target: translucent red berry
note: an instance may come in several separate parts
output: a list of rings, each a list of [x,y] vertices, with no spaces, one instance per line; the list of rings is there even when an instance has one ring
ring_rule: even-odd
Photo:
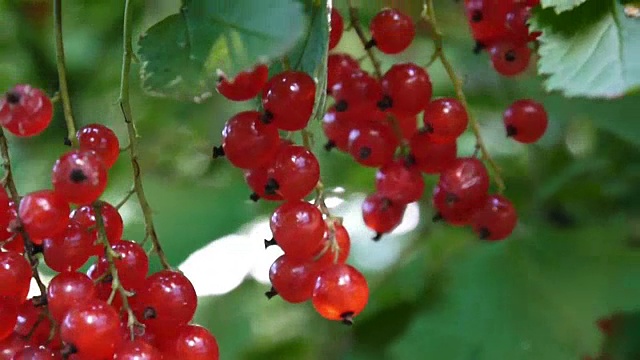
[[[105,302],[100,300],[92,299],[73,307],[68,311],[60,325],[60,333],[62,341],[68,346],[69,352],[74,354],[81,359],[107,359],[112,357],[118,344],[122,341],[119,316],[115,309]]]
[[[96,152],[89,150],[73,150],[68,152],[58,159],[53,167],[52,176],[52,182],[55,192],[67,202],[77,204],[88,204],[93,202],[99,198],[105,190],[107,183],[107,170],[103,162]]]
[[[488,195],[489,183],[489,176],[485,167],[481,161],[476,158],[471,157],[458,159],[443,171],[440,176],[438,184],[434,193],[434,205],[444,218],[451,223],[455,223],[459,225],[466,224],[470,219],[474,212],[484,205]]]
[[[387,164],[377,171],[375,185],[377,193],[390,199],[402,203],[409,203],[417,201],[421,198],[424,191],[424,181],[419,169],[410,161],[404,159],[400,159]]]
[[[59,322],[64,319],[67,312],[74,307],[75,307],[96,297],[95,288],[92,280],[86,274],[75,272],[62,272],[54,277],[49,284],[47,288],[47,297],[49,310],[53,318]]]
[[[330,19],[330,23],[331,27],[329,37],[329,50],[335,48],[339,42],[342,36],[344,28],[344,24],[343,19],[339,11],[335,7],[331,9]]]
[[[61,233],[66,230],[70,210],[69,205],[59,194],[51,190],[41,190],[25,195],[20,202],[19,211],[19,216],[26,231],[34,238],[43,238]]]
[[[337,264],[328,268],[321,273],[316,281],[312,297],[313,306],[320,315],[330,320],[335,320],[342,321],[347,324],[351,324],[356,316],[363,311],[368,301],[369,294],[369,290],[367,282],[363,275],[355,268],[346,264]]]
[[[32,345],[39,345],[47,343],[54,345],[48,341],[53,324],[46,314],[47,308],[32,299],[21,304],[18,309],[17,321],[14,330],[15,333],[21,336],[26,337],[30,335],[29,340]],[[0,354],[2,354],[1,349]]]
[[[331,88],[331,94],[336,101],[335,107],[337,111],[345,111],[352,107],[365,103],[373,105],[382,98],[382,88],[380,82],[368,73],[362,70],[355,70],[346,75]]]
[[[9,208],[4,212],[0,214],[1,221],[0,234],[0,242],[3,242],[2,248],[7,251],[11,251],[15,252],[24,253],[24,240],[22,234],[10,225],[17,223],[17,213],[15,205],[12,200],[9,204]]]
[[[509,42],[499,42],[491,46],[490,51],[492,64],[495,70],[500,74],[506,76],[514,76],[523,72],[527,69],[531,55],[531,51],[527,45],[515,45]]]
[[[308,74],[298,71],[285,71],[271,78],[264,87],[262,94],[262,102],[265,112],[265,120],[272,121],[275,126],[281,130],[296,131],[305,128],[312,114],[315,99],[316,85],[314,81]]]
[[[372,36],[372,43],[382,52],[388,54],[396,54],[405,50],[411,43],[415,36],[415,26],[412,19],[407,15],[396,9],[384,9],[375,15],[370,24],[370,29]]]
[[[464,133],[468,125],[468,116],[465,108],[458,100],[451,98],[442,98],[431,101],[425,108],[423,121],[425,128],[430,135],[430,141],[434,142],[445,143],[455,142],[458,137]]]
[[[268,194],[279,194],[286,200],[293,201],[301,199],[305,197],[314,189],[320,178],[320,170],[318,161],[313,153],[303,146],[291,145],[281,147],[277,154],[266,184]]]
[[[120,152],[120,148],[119,141],[115,133],[109,127],[99,124],[90,124],[79,129],[76,135],[81,150],[93,150],[102,160],[106,168],[108,169],[112,167],[118,159]]]
[[[264,64],[260,64],[249,70],[241,72],[233,79],[228,79],[225,75],[221,74],[217,87],[217,91],[226,98],[233,101],[244,101],[249,100],[257,96],[268,80],[268,66]]]
[[[501,195],[492,195],[487,198],[485,205],[475,214],[472,222],[473,228],[476,233],[482,239],[493,241],[504,239],[512,233],[517,223],[517,213],[514,206],[508,199]]]
[[[141,340],[137,339],[132,341],[128,341],[124,343],[119,346],[116,352],[113,356],[113,360],[163,360],[163,356],[162,353],[151,345]]]
[[[18,305],[15,301],[15,299],[10,297],[0,296],[0,340],[6,339],[13,331],[16,324],[17,319],[18,315]]]
[[[114,259],[114,264],[118,272],[121,284],[126,290],[135,290],[142,287],[146,277],[149,267],[149,261],[146,252],[142,246],[135,242],[126,240],[116,241],[111,243],[111,248],[116,255]],[[109,263],[105,255],[98,258],[97,273],[101,274],[109,271]]]
[[[432,198],[433,207],[436,212],[433,220],[443,220],[449,224],[455,226],[462,226],[469,225],[473,217],[482,205],[475,202],[461,201],[454,196],[443,190],[439,183],[434,188]]]
[[[497,0],[465,0],[465,9],[467,18],[473,34],[474,39],[484,44],[488,44],[504,38],[507,34],[507,30],[505,20],[506,15],[513,5],[511,1]]]
[[[336,53],[328,55],[327,72],[327,90],[329,94],[332,94],[331,89],[338,83],[345,79],[353,72],[360,70],[359,63],[354,58],[347,54],[341,53]]]
[[[20,254],[12,252],[0,252],[0,297],[4,297],[12,299],[15,303],[20,304],[25,301],[30,287],[31,272],[31,268],[28,261]]]
[[[94,252],[94,244],[96,240],[95,232],[90,230],[76,223],[70,223],[65,232],[59,236],[44,238],[43,247],[44,260],[48,267],[57,272],[74,271],[84,265]]]
[[[382,122],[386,120],[386,115],[372,104],[364,103],[360,103],[350,107],[344,111],[337,111],[335,106],[330,107],[323,117],[322,124],[323,130],[328,140],[325,148],[329,150],[335,147],[344,152],[348,152],[349,134],[352,129],[358,125],[371,121],[375,122],[377,121]]]
[[[197,325],[186,325],[180,328],[172,344],[171,350],[168,352],[172,355],[171,359],[190,360],[219,360],[219,348],[216,338],[206,329]]]
[[[357,125],[349,134],[349,143],[348,148],[350,153],[358,163],[365,166],[376,167],[382,166],[393,160],[394,155],[399,144],[399,141],[389,125],[377,122],[370,121],[365,123]]]
[[[111,242],[121,240],[124,229],[123,219],[117,209],[109,203],[102,201],[99,202],[101,216],[107,239]],[[81,227],[94,233],[96,238],[98,234],[97,224],[93,205],[84,205],[74,210],[70,216],[70,222],[78,224]]]
[[[188,323],[192,319],[196,309],[197,303],[197,297],[192,284],[185,276],[178,272],[168,270],[164,270],[153,274],[148,277],[138,293],[138,305],[142,311],[142,316],[138,318],[146,324],[154,328],[166,328]]]
[[[333,235],[329,228],[325,234],[321,249],[319,253],[324,252],[320,257],[314,260],[314,261],[319,268],[323,268],[335,263],[345,263],[350,254],[351,242],[349,234],[345,227],[342,225],[334,222],[333,227]],[[336,248],[332,247],[332,242],[335,242]]]
[[[410,140],[410,144],[411,156],[414,158],[416,167],[428,174],[437,174],[441,172],[447,167],[454,162],[457,156],[457,146],[456,142],[442,143],[434,141],[431,135],[427,129],[422,129],[414,134]]]
[[[10,360],[61,360],[63,359],[59,352],[56,352],[48,348],[44,347],[29,347],[15,354]]]
[[[413,63],[402,63],[393,65],[384,75],[381,80],[382,87],[385,98],[378,103],[378,106],[384,109],[389,109],[396,114],[415,115],[419,113],[431,100],[432,92],[432,85],[429,77],[426,71],[421,67]]]
[[[543,105],[535,101],[527,99],[523,99],[515,102],[505,111],[503,118],[506,130],[508,136],[521,143],[533,143],[540,139],[544,134],[548,125],[548,115]]]
[[[4,340],[0,340],[0,354],[2,360],[9,360],[13,359],[13,356],[29,346],[30,348],[30,344],[27,339],[19,335],[14,332]]]
[[[319,267],[314,261],[299,261],[291,259],[286,254],[279,257],[271,266],[269,270],[269,276],[272,287],[276,290],[278,295],[284,300],[290,303],[300,303],[311,299],[317,276]]]
[[[224,154],[234,166],[244,169],[259,167],[271,161],[277,152],[280,140],[277,128],[272,125],[264,124],[261,120],[261,114],[255,111],[246,111],[237,114],[227,121],[222,133]]]
[[[402,202],[394,201],[387,197],[377,193],[374,193],[366,197],[362,205],[362,214],[365,225],[376,233],[374,240],[379,240],[383,234],[391,232],[394,229],[401,223],[406,209],[406,203]]]
[[[38,135],[47,128],[51,121],[53,116],[53,107],[51,101],[44,92],[29,85],[17,85],[0,98],[0,125],[16,136],[22,137],[26,137]]]
[[[418,130],[418,124],[416,115],[394,114],[394,117],[400,130],[402,140],[403,139],[410,139]]]
[[[288,256],[292,259],[300,261],[310,260],[316,253],[322,242],[326,229],[326,225],[321,212],[318,208],[311,204],[301,201],[285,202],[273,212],[270,221],[270,228],[277,243]]]

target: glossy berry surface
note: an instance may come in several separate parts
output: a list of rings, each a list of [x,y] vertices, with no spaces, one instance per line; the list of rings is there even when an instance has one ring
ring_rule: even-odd
[[[329,42],[329,50],[335,48],[338,44],[342,36],[344,29],[344,22],[341,14],[336,8],[332,8],[330,16],[330,23],[331,29],[330,27]]]
[[[506,76],[514,76],[520,74],[526,70],[529,64],[531,55],[531,51],[527,45],[515,45],[509,42],[500,42],[495,44],[490,48],[491,60],[494,69],[500,74]]]
[[[218,344],[216,338],[206,329],[200,326],[194,325],[187,325],[180,328],[174,340],[170,351],[171,359],[190,360],[218,360],[220,357]]]
[[[308,74],[298,71],[285,71],[271,78],[264,87],[262,94],[262,103],[266,113],[265,115],[271,120],[276,127],[282,130],[295,131],[305,128],[312,114],[315,99],[316,85],[314,81]]]
[[[39,306],[35,301],[31,300],[25,302],[19,306],[16,324],[13,332],[24,337],[31,335],[29,339],[31,344],[38,345],[47,343],[53,325],[51,321],[47,316],[45,307]]]
[[[261,120],[261,114],[255,111],[246,111],[237,114],[227,121],[222,133],[223,139],[223,147],[225,155],[232,164],[238,168],[247,169],[261,166],[271,161],[277,152],[280,140],[277,128],[272,125],[264,124]]]
[[[416,167],[426,174],[438,174],[454,162],[457,156],[457,146],[456,142],[442,143],[435,141],[427,129],[421,129],[410,138],[410,147],[411,155],[415,162]]]
[[[0,359],[5,360],[11,360],[15,354],[21,351],[30,346],[29,342],[23,337],[13,332],[10,336],[5,339],[0,341],[0,355],[4,357],[0,358]]]
[[[465,11],[474,39],[486,44],[494,42],[505,37],[507,33],[507,30],[505,21],[506,15],[512,6],[511,1],[497,0],[465,0]]]
[[[94,244],[96,240],[95,232],[91,231],[86,228],[74,223],[70,223],[63,234],[59,236],[46,238],[43,243],[43,250],[44,260],[48,267],[57,272],[74,271],[86,263],[89,258],[94,252]]]
[[[472,222],[473,228],[476,233],[481,239],[495,241],[504,239],[510,235],[516,227],[518,218],[516,210],[511,201],[501,195],[492,195],[487,198],[485,205],[475,214]]]
[[[478,159],[473,157],[459,158],[442,172],[439,179],[438,185],[450,202],[467,204],[472,207],[478,207],[482,205],[488,196],[489,184],[489,176],[486,168],[482,162]]]
[[[370,121],[359,125],[350,131],[348,148],[349,152],[358,163],[365,166],[374,167],[382,166],[393,160],[394,155],[399,143],[399,141],[390,126],[382,123]]]
[[[369,298],[369,290],[367,282],[363,275],[355,268],[346,264],[336,264],[323,271],[316,281],[312,297],[313,306],[320,315],[330,320],[337,320],[342,321],[348,324],[352,323],[354,317],[364,310]]]
[[[186,323],[190,321],[195,313],[197,302],[197,297],[192,284],[185,276],[177,272],[168,270],[164,270],[150,275],[146,280],[137,295],[138,299],[138,303],[143,313],[138,319],[149,325],[159,327],[170,327]]]
[[[15,354],[12,360],[62,360],[63,358],[59,353],[44,347],[29,347]]]
[[[13,298],[5,297],[0,297],[0,340],[5,339],[12,333],[16,324],[18,315],[18,305]]]
[[[351,243],[350,236],[346,228],[342,225],[334,222],[333,240],[338,247],[334,249],[331,245],[331,234],[329,228],[325,234],[323,243],[319,254],[324,250],[326,251],[318,258],[314,260],[315,264],[320,268],[326,267],[335,263],[345,263],[350,253]]]
[[[320,169],[318,161],[313,153],[303,146],[291,145],[281,147],[276,156],[270,176],[271,182],[267,187],[271,186],[271,193],[276,193],[282,196],[286,200],[293,201],[301,199],[305,197],[314,189],[320,178]]]
[[[444,190],[442,188],[438,183],[434,188],[432,198],[433,207],[436,212],[433,220],[443,220],[450,225],[457,226],[465,226],[470,224],[473,217],[483,204],[476,201],[462,201]]]
[[[366,103],[373,106],[382,98],[382,88],[380,82],[375,78],[365,71],[361,70],[354,70],[346,75],[331,88],[331,94],[336,101],[336,109],[339,111],[345,111],[352,107]]]
[[[93,282],[88,276],[82,273],[74,272],[64,272],[55,276],[48,285],[47,291],[47,295],[49,310],[53,318],[59,322],[64,319],[66,314],[70,309],[90,300],[95,297],[95,290]]]
[[[393,65],[384,75],[381,80],[381,83],[384,94],[389,99],[385,100],[390,103],[390,110],[396,114],[415,115],[421,111],[431,100],[432,92],[432,86],[431,81],[426,71],[421,67],[413,63],[402,63]],[[384,104],[385,108],[389,104]]]
[[[425,107],[423,120],[425,128],[430,135],[430,142],[448,143],[456,141],[457,138],[464,133],[468,125],[468,115],[463,105],[458,100],[451,98],[440,98],[432,101]]]
[[[310,260],[316,253],[322,242],[326,228],[325,222],[319,209],[313,205],[302,201],[285,202],[273,212],[270,221],[270,227],[274,237],[279,245],[288,257],[294,260],[303,261]]]
[[[376,232],[374,240],[378,240],[383,234],[391,232],[394,229],[401,223],[406,209],[406,203],[394,201],[380,194],[375,193],[368,196],[365,199],[362,204],[362,214],[365,225],[370,229]]]
[[[151,345],[141,340],[137,339],[133,341],[128,341],[124,343],[119,346],[116,352],[113,356],[113,360],[163,360],[163,356],[162,353]]]
[[[93,299],[75,306],[69,310],[60,324],[60,334],[62,341],[72,346],[76,351],[75,355],[82,359],[102,359],[109,358],[114,354],[116,347],[122,340],[119,316],[115,309],[103,301]]]
[[[20,254],[12,252],[0,252],[0,297],[5,297],[10,299],[17,304],[20,304],[25,301],[29,290],[31,275],[31,268],[28,261]]]
[[[26,231],[34,238],[43,238],[56,235],[64,232],[67,226],[70,209],[69,204],[57,193],[51,190],[42,190],[26,194],[20,202],[19,211],[19,216]]]
[[[118,272],[121,284],[125,289],[130,290],[139,289],[144,283],[149,267],[149,261],[146,252],[142,246],[132,241],[124,240],[110,243],[114,254],[118,254],[114,258],[114,264]],[[109,271],[109,264],[107,258],[103,255],[98,260],[97,271],[99,275]]]
[[[0,99],[0,125],[16,136],[23,137],[28,137],[38,135],[48,127],[51,122],[53,115],[53,106],[50,100],[44,92],[29,85],[17,85],[2,96]]]
[[[375,187],[377,193],[399,203],[409,203],[417,201],[421,198],[424,191],[424,181],[421,173],[418,168],[411,163],[406,161],[406,159],[399,159],[385,165],[377,171],[375,181]]]
[[[77,204],[88,204],[93,202],[99,198],[105,190],[107,183],[107,170],[103,162],[96,152],[89,150],[73,150],[68,152],[58,159],[54,165],[52,172],[52,181],[53,187],[56,193],[67,202]]]
[[[271,266],[269,270],[269,277],[272,286],[277,292],[282,299],[290,303],[300,303],[311,299],[316,279],[318,275],[318,270],[322,267],[311,261],[299,261],[291,259],[286,254],[279,257]]]
[[[116,208],[109,203],[101,201],[99,204],[100,208],[100,212],[105,230],[107,238],[110,242],[121,240],[124,229],[124,223],[120,214]],[[85,205],[73,210],[70,216],[70,222],[77,224],[82,228],[92,232],[97,239],[98,234],[97,225],[95,214],[95,208],[91,205]]]
[[[508,109],[503,113],[503,119],[507,135],[517,141],[523,143],[533,143],[540,139],[544,134],[548,126],[548,115],[543,105],[535,101],[527,99],[523,99],[512,103]]]
[[[119,141],[115,133],[109,127],[99,124],[90,124],[79,129],[76,135],[81,150],[93,150],[102,160],[106,168],[108,169],[112,167],[118,159],[120,152],[120,146]]]
[[[353,57],[348,54],[342,53],[336,53],[328,55],[327,72],[327,90],[331,95],[331,89],[338,83],[349,77],[351,73],[359,70],[360,68],[359,64]]]
[[[396,9],[385,9],[376,14],[372,20],[370,26],[370,30],[376,47],[382,52],[388,54],[396,54],[402,52],[411,44],[415,36],[415,26],[412,19],[407,15]]]
[[[226,98],[233,101],[244,101],[252,99],[258,95],[268,80],[268,66],[264,64],[260,64],[249,70],[243,71],[238,74],[231,80],[221,74],[217,87],[217,91]]]

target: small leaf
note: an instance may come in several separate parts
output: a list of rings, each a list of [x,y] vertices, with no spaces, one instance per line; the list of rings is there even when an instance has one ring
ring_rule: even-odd
[[[560,13],[564,11],[570,10],[582,4],[588,0],[541,0],[541,4],[543,8],[554,8],[556,13]]]
[[[570,12],[556,14],[552,9],[538,10],[532,21],[532,31],[543,31],[540,40],[538,70],[540,74],[548,75],[545,84],[547,91],[560,91],[567,97],[610,98],[622,96],[637,89],[640,85],[640,46],[636,43],[640,37],[640,22],[626,17],[621,5],[615,0],[588,1]]]

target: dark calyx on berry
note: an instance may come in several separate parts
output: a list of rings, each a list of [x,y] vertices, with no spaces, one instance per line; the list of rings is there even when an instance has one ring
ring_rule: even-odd
[[[256,202],[260,199],[260,195],[254,192],[252,193],[251,193],[249,197],[252,201]]]
[[[452,193],[446,193],[445,198],[446,203],[450,205],[455,203],[460,200],[459,199],[458,196]]]
[[[517,130],[514,126],[510,125],[507,125],[506,128],[507,137],[512,137],[516,135],[517,135]]]
[[[64,145],[67,146],[72,146],[72,144],[71,140],[67,137],[65,137],[64,140]]]
[[[372,239],[372,240],[377,242],[378,241],[381,239],[384,234],[384,233],[377,232],[375,236]]]
[[[413,154],[409,154],[404,157],[403,162],[404,166],[408,168],[413,167],[415,164],[416,166],[416,159],[414,155]]]
[[[348,312],[346,312],[340,315],[343,324],[348,325],[353,325],[353,322],[354,312],[350,311]]]
[[[438,212],[432,217],[432,221],[434,222],[438,222],[443,220],[443,217],[441,213],[439,212]]]
[[[486,45],[478,41],[477,40],[473,49],[473,53],[475,54],[479,54],[480,52],[486,48]]]
[[[272,287],[267,291],[265,293],[265,297],[266,295],[267,299],[270,299],[274,297],[279,294],[278,293],[277,290],[273,287]]]
[[[514,50],[510,50],[506,52],[504,56],[504,59],[509,62],[512,62],[516,60],[516,54]]]
[[[144,319],[156,319],[157,315],[157,314],[156,310],[152,307],[146,307],[144,310],[143,315]]]
[[[348,104],[345,100],[341,100],[337,102],[334,107],[336,112],[343,112],[347,110],[348,108]]]
[[[12,91],[10,91],[5,94],[6,101],[10,104],[17,104],[20,102],[21,96],[18,92]]]
[[[273,238],[269,240],[265,239],[264,242],[265,249],[266,249],[270,246],[275,245],[277,245],[275,238]]]
[[[324,149],[327,151],[330,151],[336,147],[336,143],[332,140],[330,140],[324,145]]]
[[[224,150],[222,146],[214,146],[212,150],[212,156],[214,159],[225,156],[225,154]]]
[[[365,50],[368,50],[376,46],[377,44],[375,39],[370,39],[365,45]]]
[[[370,147],[361,147],[358,153],[358,157],[363,160],[365,160],[371,156],[372,150]]]
[[[277,181],[273,178],[268,178],[265,185],[265,194],[272,195],[276,195],[276,191],[279,189],[279,185]]]
[[[377,102],[377,106],[380,110],[384,111],[390,109],[393,105],[393,101],[390,96],[385,95],[381,100]]]
[[[488,239],[490,236],[491,235],[489,229],[485,227],[482,227],[479,231],[479,238],[483,240]]]
[[[262,123],[267,124],[268,124],[272,123],[274,116],[271,112],[267,111],[265,111],[262,115],[260,119]]]
[[[69,357],[70,356],[77,353],[77,349],[73,344],[67,343],[66,342],[60,351],[60,353],[63,357],[64,359],[68,359]]]
[[[476,10],[472,12],[471,17],[472,22],[479,22],[483,20],[483,15],[481,11],[480,10]]]
[[[48,304],[48,300],[46,296],[47,295],[40,295],[32,297],[32,304],[36,307],[40,307],[45,306]]]
[[[88,178],[84,172],[80,169],[73,169],[70,174],[70,180],[74,183],[80,183],[88,179]]]

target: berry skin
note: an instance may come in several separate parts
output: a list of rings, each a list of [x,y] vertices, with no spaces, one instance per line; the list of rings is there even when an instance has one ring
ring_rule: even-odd
[[[417,201],[421,198],[424,191],[424,181],[418,168],[412,164],[408,164],[404,159],[399,159],[384,166],[377,171],[375,184],[377,193],[399,203],[409,203]]]
[[[220,74],[219,82],[217,86],[217,91],[226,98],[233,101],[244,101],[249,100],[257,96],[268,80],[268,66],[264,64],[260,64],[249,70],[241,72],[232,80],[227,79],[225,75]]]
[[[336,264],[323,271],[316,281],[313,292],[312,301],[314,307],[321,316],[330,320],[337,320],[349,325],[353,323],[353,318],[359,314],[365,307],[368,301],[369,294],[369,290],[367,282],[363,275],[355,268],[346,264]]]
[[[354,58],[347,54],[338,53],[328,55],[327,72],[327,90],[330,95],[331,93],[331,89],[338,83],[349,77],[351,73],[360,70],[359,63]]]
[[[269,277],[273,288],[275,289],[282,299],[290,303],[300,303],[311,299],[316,279],[318,275],[318,270],[323,268],[313,261],[308,261],[302,262],[291,259],[286,254],[279,257],[271,266],[269,270]]]
[[[461,201],[455,201],[455,197],[447,194],[447,192],[442,190],[438,183],[434,188],[432,198],[433,206],[437,213],[433,221],[441,219],[454,226],[462,226],[469,225],[473,217],[478,210],[480,205],[476,203],[472,203]]]
[[[262,95],[262,103],[265,110],[265,117],[281,130],[296,131],[305,128],[312,114],[315,99],[316,85],[314,81],[308,74],[298,71],[285,71],[275,76],[268,81],[263,90]]]
[[[481,161],[473,157],[459,158],[442,172],[439,179],[438,185],[445,195],[449,202],[464,204],[473,208],[478,208],[483,205],[488,195],[489,185],[489,176],[485,166]]]
[[[0,297],[0,340],[5,339],[10,336],[13,331],[17,321],[18,313],[18,306],[13,298],[5,297]]]
[[[288,145],[280,148],[274,162],[270,176],[270,182],[267,186],[271,187],[267,193],[276,193],[281,195],[285,200],[292,201],[298,200],[304,198],[314,189],[320,178],[320,169],[318,161],[313,153],[304,147],[295,145]]]
[[[383,234],[391,232],[394,229],[401,223],[406,209],[406,203],[397,202],[377,193],[375,193],[368,196],[364,201],[362,205],[362,214],[365,225],[376,233],[374,240],[379,240]]]
[[[325,234],[323,243],[320,252],[324,249],[327,251],[314,261],[319,268],[327,267],[336,263],[340,264],[345,263],[350,253],[351,243],[350,237],[348,232],[344,226],[334,222],[334,239],[339,249],[338,256],[336,262],[336,253],[332,247],[330,247],[331,242],[329,229]]]
[[[24,253],[24,240],[22,234],[14,232],[15,230],[10,227],[9,225],[17,221],[17,213],[15,205],[12,200],[9,203],[9,207],[4,213],[0,213],[5,216],[0,216],[4,220],[0,220],[3,224],[0,228],[0,242],[4,242],[2,248],[7,251],[11,251],[20,253]]]
[[[17,85],[0,98],[0,125],[4,127],[13,134],[20,137],[28,137],[37,135],[44,131],[50,124],[53,116],[53,106],[50,99],[40,90],[29,85]]]
[[[237,114],[228,120],[222,132],[223,140],[222,146],[224,150],[225,155],[234,166],[244,169],[256,168],[271,162],[277,151],[280,140],[277,128],[272,125],[265,124],[260,120],[261,114],[255,111],[245,111]]]
[[[506,13],[513,7],[512,1],[496,0],[465,0],[465,12],[475,40],[485,44],[488,44],[504,38],[508,32],[505,22]]]
[[[360,103],[349,107],[344,111],[337,111],[335,105],[329,108],[323,117],[322,124],[323,130],[329,142],[325,145],[325,149],[330,150],[335,147],[344,152],[348,152],[349,134],[354,127],[369,121],[380,122],[384,122],[387,118],[386,114],[376,108],[373,104],[365,103]]]
[[[163,356],[161,352],[149,344],[141,340],[137,339],[133,341],[128,341],[122,344],[117,350],[113,357],[113,360],[163,360]]]
[[[119,141],[115,133],[109,127],[99,124],[90,124],[79,129],[76,135],[81,150],[93,150],[102,160],[106,168],[108,169],[112,167],[118,159],[120,152],[120,146]]]
[[[267,193],[267,189],[271,189],[273,179],[270,178],[270,172],[272,172],[272,166],[263,166],[263,167],[245,170],[244,175],[245,181],[254,193],[252,196],[258,196],[255,198],[251,198],[256,200],[260,198],[273,201],[282,201],[283,197],[279,192],[275,191]]]
[[[52,176],[52,182],[55,192],[67,202],[77,204],[88,204],[93,202],[99,198],[105,190],[107,183],[107,170],[103,162],[96,152],[89,150],[73,150],[68,152],[58,159],[53,167]]]
[[[410,142],[411,155],[415,161],[416,167],[426,174],[438,174],[455,161],[457,154],[457,146],[456,142],[446,143],[440,143],[433,140],[433,136],[425,129],[421,129],[411,137]]]
[[[149,266],[149,261],[146,253],[143,247],[135,242],[126,240],[116,241],[111,243],[111,248],[116,255],[114,259],[114,264],[118,272],[121,284],[126,289],[130,291],[134,291],[138,289],[144,284]],[[109,271],[109,265],[106,256],[102,255],[98,260],[96,270],[99,275]]]
[[[42,347],[29,347],[15,354],[11,360],[62,360],[60,354],[48,348]]]
[[[443,143],[455,142],[458,137],[464,133],[468,125],[468,115],[463,105],[458,100],[451,98],[442,98],[431,101],[425,108],[424,113],[424,126],[431,135],[430,140],[434,142]]]
[[[109,242],[121,241],[124,228],[123,220],[117,209],[112,205],[106,202],[100,201],[100,210],[106,235]],[[74,223],[87,230],[92,229],[96,239],[98,235],[97,224],[95,216],[95,211],[92,205],[84,205],[74,210],[70,215],[70,222]]]
[[[490,51],[492,64],[495,70],[500,74],[504,76],[514,76],[520,74],[526,70],[529,64],[531,55],[531,51],[527,45],[517,45],[507,42],[499,42],[490,47]]]
[[[164,328],[168,328],[187,323],[192,319],[196,309],[197,303],[197,296],[192,284],[185,276],[177,272],[168,270],[164,270],[155,273],[149,276],[141,287],[137,294],[138,302],[137,306],[141,308],[143,315],[138,317],[142,322],[153,327],[153,329]]]
[[[417,116],[413,115],[401,115],[395,114],[395,118],[399,128],[400,128],[401,138],[407,140],[411,138],[418,130]]]
[[[326,229],[326,224],[319,209],[313,205],[302,201],[285,202],[273,212],[270,221],[270,228],[277,243],[282,249],[292,260],[303,261],[311,260],[319,248],[323,240]]]
[[[75,223],[71,223],[67,228],[66,232],[60,236],[45,238],[43,244],[43,250],[44,260],[48,267],[57,272],[74,271],[84,265],[94,252],[94,243],[96,240],[95,232],[90,231],[83,227]]]
[[[426,71],[422,68],[413,63],[394,64],[384,75],[381,80],[382,89],[386,98],[377,104],[384,109],[389,105],[390,110],[395,114],[414,115],[418,114],[430,100],[432,96],[432,85],[429,77]]]
[[[64,232],[67,226],[70,209],[68,203],[57,193],[51,190],[41,190],[27,194],[21,199],[18,213],[25,230],[33,238],[43,238],[56,235]]]
[[[521,143],[533,143],[540,139],[544,134],[548,125],[548,116],[542,104],[532,100],[526,99],[522,99],[515,102],[504,112],[503,119],[508,136]]]
[[[484,240],[495,241],[504,239],[512,233],[517,223],[517,213],[512,203],[506,198],[500,195],[492,195],[487,198],[485,206],[478,211],[474,216],[472,223],[474,230],[479,237]]]
[[[119,316],[115,309],[105,302],[100,300],[92,299],[73,307],[69,310],[60,325],[60,335],[63,342],[73,348],[77,357],[81,359],[107,359],[112,357],[118,344],[122,341]]]
[[[0,340],[0,353],[1,359],[6,360],[11,360],[15,354],[30,346],[28,340],[14,332],[10,336],[3,340]]]
[[[75,272],[62,272],[54,277],[49,284],[47,290],[47,294],[48,306],[50,313],[55,320],[59,322],[63,320],[69,310],[96,297],[95,287],[91,279],[86,274]]]
[[[206,329],[197,325],[186,325],[181,327],[173,342],[171,349],[168,353],[172,355],[171,359],[190,360],[219,360],[219,348],[216,338]]]
[[[18,309],[17,321],[13,332],[24,337],[30,336],[30,343],[35,346],[39,345],[43,345],[47,343],[52,347],[53,343],[48,341],[49,336],[53,325],[51,321],[46,314],[46,308],[37,305],[35,301],[29,300],[20,305]],[[59,337],[57,333],[56,336],[53,340],[59,342]]]
[[[0,252],[0,297],[8,298],[17,304],[23,303],[26,299],[29,290],[31,277],[31,268],[28,261],[20,254],[12,252]]]
[[[410,17],[396,9],[384,9],[375,15],[371,22],[370,29],[375,46],[382,52],[388,54],[396,54],[405,50],[411,43],[415,36],[415,25]]]
[[[329,37],[329,51],[336,47],[340,40],[342,36],[344,28],[344,22],[342,16],[336,8],[332,8],[330,16],[330,23],[331,27]]]
[[[354,70],[339,81],[331,88],[331,94],[336,101],[335,107],[337,111],[345,111],[351,108],[365,103],[373,105],[382,98],[382,88],[380,82],[375,78],[365,71],[361,70]]]
[[[398,139],[389,125],[377,122],[370,121],[359,125],[350,131],[348,147],[350,153],[358,163],[365,166],[374,167],[380,167],[393,160],[394,155],[399,143]]]

